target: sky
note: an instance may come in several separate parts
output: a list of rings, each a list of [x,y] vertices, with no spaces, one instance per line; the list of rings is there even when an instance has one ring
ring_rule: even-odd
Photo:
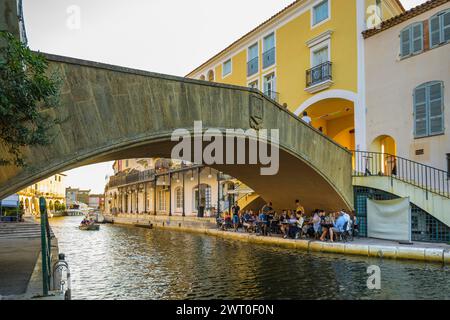
[[[28,42],[31,49],[49,53],[162,73],[184,76],[237,39],[294,1],[291,0],[126,0],[23,0],[23,6]],[[67,171],[66,186],[91,189],[93,193],[102,193],[105,185],[105,177],[112,174],[112,163],[103,163]],[[424,0],[402,0],[406,10],[426,1]]]

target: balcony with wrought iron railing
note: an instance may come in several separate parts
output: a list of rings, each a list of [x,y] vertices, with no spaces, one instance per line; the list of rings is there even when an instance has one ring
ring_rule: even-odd
[[[274,47],[271,49],[270,49],[263,53],[262,57],[263,59],[263,68],[265,69],[275,64],[276,56],[276,48]]]
[[[257,73],[258,73],[259,65],[259,57],[256,57],[247,62],[247,76],[251,76]]]
[[[182,166],[166,169],[151,169],[139,172],[134,172],[121,175],[111,176],[109,179],[108,186],[109,188],[116,187],[145,182],[154,181],[156,177],[172,174],[180,173],[186,171],[193,170],[199,168],[204,168],[204,165],[188,164],[190,165],[183,164]]]
[[[312,68],[306,71],[306,91],[313,93],[323,90],[331,86],[333,82],[332,81],[332,63],[328,61],[328,62],[323,63]]]

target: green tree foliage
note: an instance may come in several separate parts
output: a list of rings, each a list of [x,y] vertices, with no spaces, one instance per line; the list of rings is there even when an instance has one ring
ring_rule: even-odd
[[[49,131],[59,121],[52,118],[43,108],[57,107],[59,103],[60,80],[57,74],[47,75],[48,64],[44,56],[33,52],[8,32],[0,31],[0,144],[7,148],[0,155],[0,165],[6,165],[25,166],[25,161],[21,151],[22,147],[50,144],[53,138]]]

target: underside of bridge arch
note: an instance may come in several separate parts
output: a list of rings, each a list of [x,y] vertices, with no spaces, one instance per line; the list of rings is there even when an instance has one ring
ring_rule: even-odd
[[[260,93],[251,89],[157,74],[69,58],[46,55],[50,63],[50,72],[58,72],[63,80],[61,95],[61,107],[42,111],[64,121],[52,130],[55,138],[49,146],[27,148],[22,151],[29,166],[24,168],[0,167],[0,199],[53,174],[84,165],[113,160],[157,156],[170,158],[174,143],[170,139],[174,130],[182,128],[193,131],[194,121],[202,121],[203,129],[218,128],[222,133],[227,129],[278,129],[280,144],[279,172],[272,176],[260,176],[261,165],[214,164],[210,166],[235,177],[280,209],[291,206],[299,198],[307,210],[318,208],[333,210],[344,208],[351,209],[353,202],[350,153],[316,130],[300,121],[297,117]],[[0,145],[0,151],[6,154],[6,148]]]

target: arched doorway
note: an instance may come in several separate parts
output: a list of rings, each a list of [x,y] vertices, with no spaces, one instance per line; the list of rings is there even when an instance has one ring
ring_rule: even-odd
[[[396,144],[395,139],[388,135],[381,135],[373,140],[370,146],[370,150],[373,154],[376,159],[378,170],[377,174],[382,175],[397,175],[397,148]]]
[[[340,98],[328,98],[316,102],[311,105],[305,110],[312,120],[311,125],[341,145],[349,150],[355,150],[355,107],[353,102],[351,101]]]

